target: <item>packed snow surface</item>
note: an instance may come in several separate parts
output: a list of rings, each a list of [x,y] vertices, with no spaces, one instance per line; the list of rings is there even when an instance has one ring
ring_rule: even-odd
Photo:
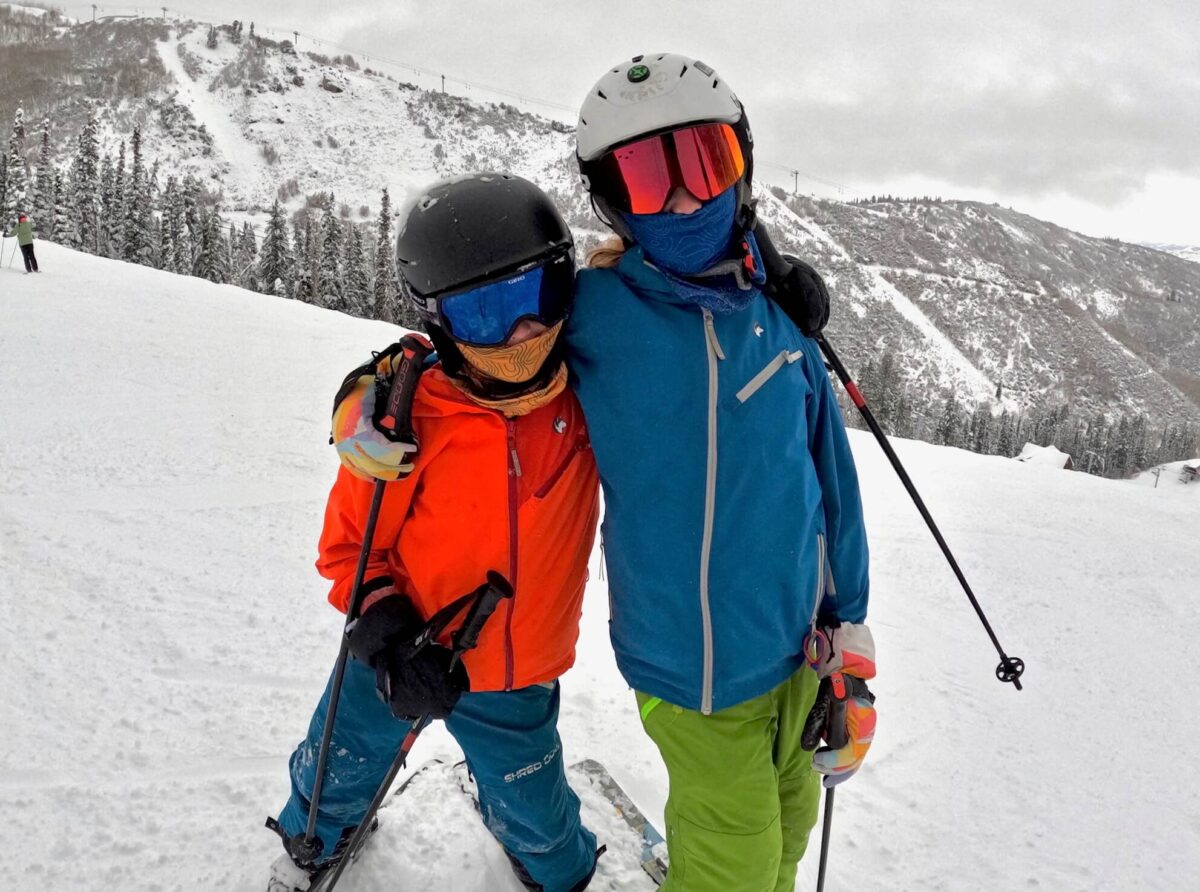
[[[7,890],[261,890],[279,843],[261,824],[286,798],[286,757],[301,737],[336,654],[341,618],[324,600],[326,585],[311,567],[326,493],[337,464],[327,440],[330,400],[345,371],[396,336],[396,329],[295,303],[39,245],[42,275],[0,272],[0,763],[0,833]],[[996,655],[918,516],[870,436],[853,432],[873,549],[872,623],[879,651],[879,730],[866,767],[838,793],[828,890],[1120,890],[1189,888],[1200,865],[1200,719],[1184,697],[1198,674],[1188,643],[1200,637],[1195,486],[1146,487],[905,441],[896,444],[1009,652],[1029,663],[1022,693],[993,679]],[[344,881],[345,892],[412,889],[521,892],[465,799],[415,789],[383,812],[381,831]],[[661,821],[667,777],[609,653],[605,590],[596,552],[576,665],[565,678],[561,728],[569,763],[589,755],[603,762],[653,820]],[[650,886],[621,843],[601,863],[595,890],[624,892]],[[419,743],[413,761],[460,758],[453,741],[436,725]],[[586,814],[603,840],[620,830],[593,797],[585,796]],[[797,888],[814,887],[815,860],[803,863]]]

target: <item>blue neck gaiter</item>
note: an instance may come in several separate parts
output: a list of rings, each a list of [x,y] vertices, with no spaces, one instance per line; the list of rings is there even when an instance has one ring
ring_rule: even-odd
[[[701,208],[690,214],[663,212],[655,214],[623,214],[624,219],[635,240],[643,249],[647,257],[659,268],[677,275],[688,276],[703,272],[724,258],[728,253],[733,232],[736,203],[736,185],[703,204]]]
[[[758,289],[766,280],[753,234],[747,233],[747,242],[756,263],[755,271],[749,275],[744,274],[739,260],[730,258],[734,232],[737,186],[732,186],[689,215],[666,212],[644,215],[626,214],[622,215],[634,239],[642,248],[648,260],[662,272],[678,296],[691,303],[719,314],[728,314],[744,309],[759,293]]]

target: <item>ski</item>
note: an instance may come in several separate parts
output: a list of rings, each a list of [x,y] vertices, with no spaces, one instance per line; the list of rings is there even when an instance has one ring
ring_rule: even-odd
[[[585,759],[571,766],[571,770],[583,776],[611,803],[618,814],[632,830],[640,836],[642,842],[641,865],[644,871],[657,886],[665,881],[668,868],[665,840],[649,820],[645,817],[618,783],[601,763],[592,759]]]

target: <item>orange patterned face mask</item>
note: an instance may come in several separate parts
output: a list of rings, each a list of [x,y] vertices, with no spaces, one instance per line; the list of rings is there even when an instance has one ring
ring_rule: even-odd
[[[533,379],[547,359],[566,320],[561,320],[541,334],[518,344],[493,347],[474,347],[463,344],[456,345],[472,368],[481,374],[493,379],[509,383],[522,383]]]

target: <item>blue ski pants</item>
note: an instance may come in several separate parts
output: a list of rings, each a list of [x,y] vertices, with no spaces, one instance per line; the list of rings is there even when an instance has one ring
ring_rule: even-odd
[[[490,832],[547,892],[565,892],[588,876],[594,867],[596,839],[581,823],[579,799],[566,782],[561,742],[557,729],[560,696],[558,682],[505,692],[465,692],[445,724],[462,748],[468,766],[477,783],[481,815]],[[318,811],[317,836],[323,841],[326,857],[347,829],[358,825],[398,751],[411,724],[396,719],[377,693],[375,671],[351,658],[346,667]],[[289,759],[292,793],[277,821],[288,835],[304,834],[330,694],[331,678],[311,720],[307,737]]]

